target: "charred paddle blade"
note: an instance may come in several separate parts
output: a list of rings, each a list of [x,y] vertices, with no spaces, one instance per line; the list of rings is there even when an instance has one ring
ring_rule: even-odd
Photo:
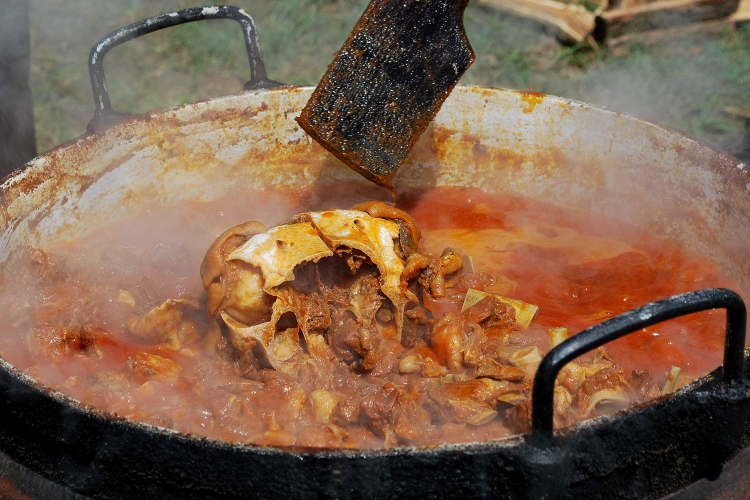
[[[474,60],[474,55],[463,28],[463,13],[470,0],[372,0],[370,4],[322,79],[297,121],[307,133],[351,168],[373,182],[393,190],[392,179],[405,158],[460,78]]]

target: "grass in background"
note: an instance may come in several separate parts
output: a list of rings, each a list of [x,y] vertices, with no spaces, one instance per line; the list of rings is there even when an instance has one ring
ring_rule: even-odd
[[[87,63],[90,49],[101,37],[127,24],[163,13],[199,5],[195,0],[121,0],[109,2],[90,0],[30,0],[32,51],[31,80],[39,153],[84,133],[93,110]],[[114,110],[137,113],[237,92],[250,77],[247,57],[240,27],[232,20],[193,23],[165,30],[134,40],[112,50],[104,59],[107,81]],[[256,20],[269,76],[273,79],[290,84],[316,84],[366,5],[366,1],[335,2],[324,0],[245,1],[232,2],[248,11]]]
[[[636,47],[618,58],[586,46],[562,47],[536,23],[470,4],[466,14],[466,30],[478,57],[461,83],[534,90],[591,102],[664,124],[737,151],[743,124],[722,112],[724,105],[750,109],[750,30],[745,28],[708,38],[679,40],[659,48]],[[32,82],[39,153],[81,134],[94,113],[87,68],[88,53],[96,40],[124,25],[165,12],[198,5],[194,0],[121,0],[106,2],[90,0],[31,0]],[[213,21],[172,28],[123,45],[107,55],[105,69],[115,110],[136,113],[237,92],[250,77],[240,27],[232,21]],[[258,27],[269,77],[288,84],[316,84],[367,4],[368,0],[237,0],[232,3],[252,14]]]

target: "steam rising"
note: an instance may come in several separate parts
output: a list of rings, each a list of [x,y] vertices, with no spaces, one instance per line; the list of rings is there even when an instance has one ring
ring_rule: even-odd
[[[585,47],[561,47],[543,27],[531,21],[471,6],[467,12],[467,31],[477,54],[477,60],[464,79],[464,83],[532,90],[588,102],[671,127],[728,149],[731,153],[743,156],[743,123],[723,112],[725,105],[747,110],[750,105],[745,89],[750,63],[747,53],[748,31],[741,26],[736,33],[727,30],[720,34],[676,35],[651,46],[635,44],[609,53],[605,48],[596,53]]]
[[[686,44],[687,53],[675,52],[657,60],[649,51],[636,50],[629,58],[604,58],[587,63],[579,71],[570,60],[560,60],[563,53],[554,40],[532,23],[470,7],[467,13],[467,31],[477,53],[477,62],[463,82],[537,90],[592,102],[666,124],[682,123],[688,132],[728,143],[739,133],[738,125],[706,129],[706,118],[718,120],[717,104],[728,81],[704,76],[733,72],[731,62],[713,56],[734,50],[729,41],[710,41],[701,47]],[[132,266],[142,265],[143,251],[148,249],[151,268],[159,270],[159,250],[182,252],[188,269],[177,286],[150,298],[153,303],[200,289],[198,270],[203,254],[216,236],[235,224],[255,219],[272,226],[301,211],[347,207],[374,196],[371,189],[342,186],[340,191],[309,190],[286,196],[267,193],[261,198],[238,194],[219,204],[160,211],[156,217],[146,207],[141,218],[132,219],[112,235],[104,233],[92,237],[87,248],[71,251],[68,264],[84,268],[110,251],[136,256]],[[130,2],[131,10],[109,4],[105,7],[90,0],[76,3],[81,10],[68,11],[66,0],[32,1],[32,24],[36,27],[33,75],[38,83],[36,109],[42,150],[82,133],[92,110],[84,61],[91,45],[103,35],[131,21],[194,5],[186,1]],[[115,109],[135,112],[237,91],[248,77],[239,31],[229,23],[211,23],[210,27],[177,35],[178,44],[161,34],[111,57],[118,69],[110,72]],[[271,78],[292,83],[315,83],[366,3],[284,1],[280,2],[235,2],[256,17]],[[515,293],[545,295],[549,302],[539,303],[546,326],[569,327],[574,334],[583,324],[554,324],[566,312],[561,304],[573,302],[592,311],[584,322],[592,323],[608,318],[615,309],[585,302],[588,295],[602,292],[585,288],[594,278],[615,276],[624,269],[642,269],[653,274],[655,265],[636,247],[639,241],[635,235],[605,259],[611,267],[569,261],[543,245],[538,249],[519,238],[506,245],[516,260],[507,262],[507,288]],[[475,191],[467,191],[461,201],[486,220],[513,233],[530,221],[526,215],[505,216],[520,200],[501,200],[489,204]],[[420,214],[431,221],[432,229],[455,226],[457,220],[446,210]],[[566,239],[548,225],[538,229],[537,241],[551,242]],[[518,271],[523,256],[544,262],[530,272]],[[582,228],[560,216],[559,221],[584,231],[615,231],[607,224]],[[693,260],[680,261],[676,248],[665,250],[666,259],[678,268]],[[556,274],[573,284],[562,290],[548,284]],[[54,371],[35,375],[51,377],[53,386],[70,383]],[[298,25],[290,27],[283,14],[292,16],[295,7],[309,14],[294,18]],[[404,206],[419,218],[420,198]],[[25,352],[10,360],[21,366],[31,363]],[[323,45],[301,43],[311,37],[324,39]],[[331,18],[345,27],[332,35]],[[630,308],[627,294],[622,295],[619,308]],[[637,287],[643,284],[635,279],[618,288]],[[659,338],[648,345],[665,347]],[[135,297],[135,304],[143,309],[142,297]],[[71,74],[63,72],[64,67],[77,67]],[[299,54],[288,51],[290,45],[299,48]],[[195,54],[201,44],[206,52]],[[440,252],[441,244],[429,250]],[[51,85],[41,87],[46,78]]]

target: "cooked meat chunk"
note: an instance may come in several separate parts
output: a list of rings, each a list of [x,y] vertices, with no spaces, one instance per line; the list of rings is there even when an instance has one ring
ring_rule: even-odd
[[[406,308],[402,333],[402,345],[407,348],[414,347],[418,345],[426,344],[429,340],[432,327],[433,319],[432,313],[422,305],[418,304]]]
[[[402,273],[402,281],[409,281],[418,276],[433,263],[434,259],[427,255],[426,255],[416,253],[409,256]]]
[[[203,285],[207,293],[207,314],[212,320],[212,327],[206,340],[207,347],[211,350],[215,350],[220,341],[221,333],[217,317],[220,311],[230,308],[246,312],[267,309],[267,305],[261,289],[256,285],[258,273],[254,270],[227,260],[228,255],[252,236],[265,231],[265,225],[255,221],[250,221],[231,228],[220,235],[210,247],[201,265],[200,272]],[[239,287],[239,293],[234,291]]]
[[[330,419],[337,424],[342,426],[355,425],[359,420],[362,401],[356,397],[352,397],[338,401],[331,414]]]
[[[141,377],[151,378],[167,385],[174,385],[179,379],[182,368],[179,364],[172,360],[153,354],[143,352],[139,352],[130,361],[131,368],[135,374]]]
[[[484,272],[475,273],[470,271],[469,273],[463,274],[454,287],[454,291],[464,294],[470,289],[474,289],[492,291],[496,281],[494,277]]]
[[[623,382],[620,373],[613,368],[605,368],[585,377],[578,395],[578,406],[582,408],[587,408],[591,398],[595,393],[605,390],[610,391],[616,390],[622,388]]]
[[[81,349],[89,355],[95,356],[99,358],[103,358],[104,354],[99,344],[108,337],[107,331],[100,327],[93,327],[89,325],[83,325],[80,329],[79,333]]]
[[[298,292],[288,287],[284,287],[279,293],[279,298],[284,301],[286,306],[293,312],[297,320],[299,328],[305,337],[316,333],[321,334],[325,332],[331,324],[331,318],[328,306],[324,298],[319,293],[314,293],[307,295]]]
[[[515,311],[513,307],[499,300],[493,296],[487,296],[472,306],[462,311],[460,317],[462,322],[467,323],[477,323],[486,329],[492,327],[497,329],[510,330],[514,329],[515,321]]]
[[[450,313],[446,313],[444,316],[435,322],[430,341],[430,345],[438,357],[438,361],[451,369],[460,369],[463,363],[463,355],[464,335],[461,324],[457,317]]]
[[[360,360],[364,357],[364,351],[361,345],[360,334],[360,325],[349,311],[335,310],[332,313],[332,321],[327,333],[330,344],[337,358],[349,364],[353,363]]]
[[[530,400],[526,400],[506,410],[505,414],[506,418],[506,422],[509,428],[518,433],[528,433],[531,431],[532,413],[532,406]]]
[[[80,331],[80,337],[81,347],[86,350],[92,350],[96,349],[97,345],[96,336],[92,328],[84,324]]]
[[[423,397],[416,393],[412,392],[401,394],[398,400],[398,416],[395,423],[394,429],[395,433],[402,442],[406,444],[416,444],[423,443],[430,440],[430,435],[436,434],[437,430],[433,424],[429,413],[424,407]]]
[[[28,335],[27,344],[30,354],[35,355],[39,354],[52,357],[57,357],[81,348],[80,332],[72,328],[60,326],[52,326],[32,329]]]
[[[499,288],[509,289],[511,280],[474,272],[471,260],[449,247],[438,257],[419,251],[420,230],[408,215],[382,202],[368,202],[347,210],[304,213],[263,233],[261,224],[243,224],[222,235],[208,253],[201,272],[209,292],[208,317],[220,319],[229,330],[230,345],[239,350],[243,376],[253,378],[269,367],[290,377],[285,394],[300,388],[308,393],[306,410],[315,416],[319,434],[339,443],[361,425],[389,444],[418,444],[437,431],[433,419],[460,425],[485,426],[500,414],[516,429],[527,429],[530,394],[536,370],[544,354],[533,337],[525,332],[538,307],[490,293]],[[554,401],[556,426],[568,425],[593,411],[600,404],[611,404],[626,396],[625,388],[637,399],[654,392],[655,386],[640,376],[630,385],[605,351],[598,351],[590,361],[571,363],[561,373]],[[128,325],[135,334],[153,341],[172,341],[162,332],[179,330],[179,316],[164,305]],[[450,294],[449,302],[466,295],[460,315],[448,310],[435,320],[426,300],[439,300]],[[264,435],[267,442],[288,442],[286,430],[270,426]],[[273,392],[273,384],[265,383],[264,392]]]
[[[573,420],[572,407],[572,396],[563,386],[556,386],[554,390],[553,401],[553,422],[556,427],[563,427]]]
[[[390,384],[386,384],[378,391],[364,398],[360,406],[360,420],[377,435],[384,435],[386,427],[392,427],[392,422],[394,410],[399,399],[399,390]]]
[[[200,281],[194,274],[196,249],[188,243],[160,242],[145,252],[118,241],[115,250],[85,252],[64,258],[32,248],[14,256],[16,275],[24,288],[20,300],[0,289],[0,303],[11,305],[6,323],[21,335],[0,338],[0,344],[30,366],[29,374],[84,402],[125,417],[213,438],[259,445],[352,448],[415,446],[501,439],[513,431],[529,431],[534,377],[547,345],[566,339],[568,329],[548,324],[565,317],[558,309],[546,310],[532,326],[538,307],[515,298],[515,288],[532,298],[527,280],[546,288],[548,275],[530,276],[514,261],[505,262],[506,249],[490,256],[477,253],[472,258],[448,247],[439,255],[425,250],[449,246],[479,249],[475,229],[431,229],[420,249],[421,230],[409,215],[383,202],[368,202],[347,210],[308,211],[270,228],[256,221],[238,225],[221,234],[203,258]],[[625,405],[656,397],[679,386],[677,366],[662,390],[654,383],[650,372],[634,371],[629,377],[603,348],[593,354],[570,363],[561,371],[554,389],[554,427],[561,428]],[[490,274],[474,267],[502,261]],[[552,306],[565,308],[565,297]]]
[[[461,270],[463,263],[463,258],[459,253],[451,249],[445,249],[440,258],[433,260],[427,268],[420,275],[419,280],[426,292],[435,298],[441,298],[445,296],[446,292],[446,276],[454,274]]]
[[[428,396],[435,403],[439,417],[445,420],[480,425],[494,419],[497,415],[496,407],[498,402],[497,398],[514,390],[516,386],[508,382],[499,382],[488,379],[476,379],[464,382],[447,383],[436,389],[428,392]]]
[[[498,380],[505,380],[518,382],[524,380],[526,373],[522,369],[512,366],[499,364],[498,362],[492,359],[482,358],[477,365],[475,373],[477,377],[483,377]]]
[[[191,331],[192,327],[189,322],[185,320],[185,309],[196,309],[200,307],[197,301],[185,299],[170,299],[142,316],[133,316],[127,320],[126,325],[129,331],[135,336],[153,343],[168,343],[175,347],[180,347],[184,342]]]
[[[437,354],[425,345],[420,345],[404,353],[399,362],[399,368],[400,372],[405,374],[420,373],[425,377],[439,377],[445,375],[447,371],[446,367],[436,361],[438,357]]]
[[[482,349],[482,347],[488,340],[482,328],[477,323],[471,323],[467,326],[470,331],[466,336],[466,340],[464,343],[464,352],[463,363],[468,367],[475,367],[483,361],[485,354]]]
[[[643,401],[661,396],[661,392],[658,386],[652,380],[652,373],[648,370],[633,370],[630,379],[630,384],[633,394],[635,400],[639,401]]]

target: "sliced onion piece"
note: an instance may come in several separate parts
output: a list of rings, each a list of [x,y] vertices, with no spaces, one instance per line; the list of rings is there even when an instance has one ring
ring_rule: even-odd
[[[551,348],[555,347],[563,342],[568,339],[569,335],[568,329],[564,327],[557,328],[550,328],[549,333]]]
[[[554,389],[553,404],[554,412],[558,425],[562,426],[569,415],[571,411],[573,399],[569,391],[560,385],[556,385]]]
[[[498,412],[494,410],[489,409],[474,415],[473,415],[468,419],[468,423],[478,426],[485,424],[489,422],[495,418],[498,414]]]
[[[626,404],[630,401],[621,387],[617,388],[612,390],[601,390],[594,393],[591,397],[585,413],[586,418],[600,403],[617,403]]]
[[[667,376],[667,378],[662,388],[661,393],[666,394],[670,393],[674,391],[677,385],[680,376],[681,368],[676,366],[672,366]]]
[[[509,358],[509,362],[513,365],[519,367],[526,365],[540,363],[542,358],[542,351],[536,346],[532,346],[520,349],[514,353]]]
[[[497,397],[498,401],[510,404],[515,406],[529,399],[521,394],[513,393],[509,393]]]

